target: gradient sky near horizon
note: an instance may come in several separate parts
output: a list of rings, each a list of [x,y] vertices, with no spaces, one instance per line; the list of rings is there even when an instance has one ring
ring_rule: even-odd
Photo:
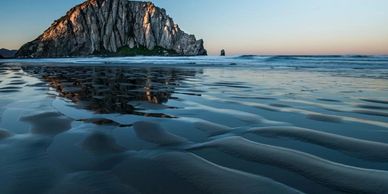
[[[210,54],[216,55],[224,47],[229,54],[237,55],[242,54],[381,54],[388,55],[388,0],[237,0],[152,0],[155,4],[166,9],[168,13],[183,30],[205,40],[205,45]],[[56,19],[62,16],[72,7],[84,1],[82,0],[0,0],[0,47],[12,49],[18,49],[23,43],[33,40],[47,28]]]

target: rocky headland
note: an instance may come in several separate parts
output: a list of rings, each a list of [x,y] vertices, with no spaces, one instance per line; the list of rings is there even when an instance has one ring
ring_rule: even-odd
[[[91,56],[123,56],[146,55],[182,55],[187,56],[206,55],[207,51],[205,50],[203,40],[197,40],[194,35],[190,35],[181,30],[167,14],[165,9],[157,7],[152,2],[145,2],[122,0],[89,0],[69,10],[66,15],[56,21],[41,35],[36,39],[22,46],[16,54],[17,58],[41,58],[64,57]]]

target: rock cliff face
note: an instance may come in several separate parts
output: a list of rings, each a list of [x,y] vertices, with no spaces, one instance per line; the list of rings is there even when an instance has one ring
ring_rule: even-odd
[[[203,45],[203,40],[196,40],[195,36],[187,34],[181,30],[177,24],[167,15],[165,10],[157,7],[150,2],[143,2],[123,0],[89,0],[69,10],[66,15],[56,21],[41,35],[37,39],[22,46],[15,56],[20,57],[53,57],[84,56],[110,54],[118,53],[122,48],[129,49],[145,48],[149,50],[159,49],[165,49],[165,54],[173,52],[179,55],[206,55],[207,53]]]

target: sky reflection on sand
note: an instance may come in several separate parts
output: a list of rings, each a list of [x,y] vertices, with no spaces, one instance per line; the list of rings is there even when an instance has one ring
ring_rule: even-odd
[[[387,113],[388,79],[359,76],[348,71],[342,75],[332,71],[314,71],[310,69],[280,69],[244,67],[204,66],[163,67],[150,65],[145,67],[137,66],[58,66],[46,64],[32,65],[14,63],[0,65],[0,180],[4,180],[0,187],[0,193],[69,193],[233,193],[255,193],[266,191],[270,193],[305,193],[388,192],[386,187],[376,187],[377,183],[388,183],[388,168],[385,157],[376,152],[367,151],[375,148],[382,149],[388,145],[388,122]],[[349,183],[344,179],[358,180],[370,175],[370,181],[363,184]]]

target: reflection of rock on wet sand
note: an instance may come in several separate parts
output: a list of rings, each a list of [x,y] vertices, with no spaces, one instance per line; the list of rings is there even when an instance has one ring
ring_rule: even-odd
[[[160,117],[169,117],[168,115],[139,113],[131,102],[136,101],[140,101],[156,105],[166,103],[172,96],[172,94],[181,81],[188,77],[194,76],[197,72],[192,70],[181,69],[151,68],[150,69],[138,68],[108,67],[42,67],[26,66],[23,71],[33,74],[46,81],[58,92],[60,96],[67,98],[84,108],[100,113],[111,113],[134,114],[143,116]]]

